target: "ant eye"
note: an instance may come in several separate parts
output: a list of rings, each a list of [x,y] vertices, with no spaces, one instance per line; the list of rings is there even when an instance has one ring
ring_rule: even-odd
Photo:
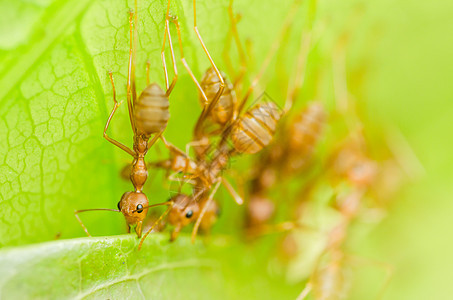
[[[190,210],[186,213],[186,218],[191,218],[193,216],[193,212],[194,211]]]
[[[136,210],[138,213],[144,212],[143,211],[143,205],[142,204],[138,204]]]
[[[117,204],[118,211],[119,209],[121,212],[121,205],[120,207],[121,202],[120,200]]]

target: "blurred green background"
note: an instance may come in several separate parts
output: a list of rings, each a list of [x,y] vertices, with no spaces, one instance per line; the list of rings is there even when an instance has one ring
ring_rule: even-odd
[[[0,7],[3,14],[0,23],[0,240],[4,261],[25,245],[53,240],[57,236],[66,239],[84,236],[73,216],[73,210],[94,207],[114,207],[124,191],[131,189],[130,183],[120,180],[119,171],[130,158],[103,140],[101,132],[112,103],[107,71],[113,70],[119,98],[124,98],[128,50],[127,13],[134,3],[121,0],[109,1],[64,1],[54,0],[2,1]],[[453,226],[453,170],[452,166],[453,74],[453,1],[348,1],[326,0],[318,2],[314,24],[320,25],[318,41],[312,53],[300,104],[317,95],[309,70],[330,70],[333,50],[340,37],[347,35],[346,58],[351,91],[365,109],[367,121],[378,130],[393,126],[405,136],[425,170],[393,200],[386,219],[353,244],[356,254],[392,264],[396,270],[383,299],[450,299],[453,289],[449,281],[453,276],[453,243],[448,232]],[[239,29],[243,42],[251,45],[250,74],[255,74],[291,3],[287,1],[236,0],[234,9],[242,14]],[[137,59],[138,87],[144,87],[144,64],[148,58],[152,65],[151,76],[163,85],[160,53],[165,1],[139,1],[140,25],[140,45]],[[190,140],[191,129],[200,110],[194,87],[180,63],[181,76],[171,100],[171,120],[165,136],[181,147]],[[290,35],[263,80],[263,86],[278,102],[284,99],[286,85],[297,50],[301,31],[309,29],[309,8],[315,1],[305,1]],[[228,24],[227,1],[198,1],[199,27],[212,54],[222,70],[226,68],[222,55]],[[191,29],[192,17],[192,1],[176,1],[171,9],[180,19],[187,58],[198,78],[209,65],[197,43]],[[96,214],[82,216],[95,236],[125,233],[122,216]],[[364,278],[354,290],[354,299],[370,299],[383,278],[364,269]],[[162,173],[152,174],[146,193],[153,202],[164,201],[175,186],[160,186]],[[131,142],[131,134],[127,129],[126,109],[124,105],[112,124],[111,135],[122,141]],[[235,232],[227,213],[215,229],[222,233]],[[295,297],[303,284],[281,287],[283,297]],[[328,85],[321,95],[328,104],[333,102],[332,87]],[[224,261],[236,261],[241,252],[235,252]],[[243,279],[248,277],[246,266],[238,266],[235,272],[244,271]],[[278,282],[275,287],[268,297],[278,295]],[[223,200],[233,216],[235,207],[228,207],[226,195]],[[233,53],[233,61],[237,61],[237,54]]]

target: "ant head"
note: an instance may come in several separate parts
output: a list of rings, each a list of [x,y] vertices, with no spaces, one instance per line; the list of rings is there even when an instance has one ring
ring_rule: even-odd
[[[193,200],[193,198],[187,195],[183,194],[179,194],[170,199],[175,203],[169,213],[167,220],[170,224],[176,227],[182,227],[186,226],[195,220],[196,220],[200,210],[197,202]]]
[[[123,214],[129,226],[136,226],[136,232],[139,237],[141,236],[141,231],[142,223],[145,218],[147,214],[148,208],[147,208],[149,203],[146,195],[140,192],[125,192],[122,197],[118,204],[118,208]]]

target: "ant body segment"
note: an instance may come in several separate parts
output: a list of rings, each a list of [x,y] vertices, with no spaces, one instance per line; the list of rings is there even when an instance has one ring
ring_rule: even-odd
[[[108,72],[112,86],[114,106],[109,116],[105,126],[103,135],[106,140],[128,153],[133,157],[132,165],[130,173],[130,178],[135,190],[124,193],[117,205],[118,209],[88,209],[75,211],[75,215],[80,224],[88,236],[90,235],[87,229],[77,214],[82,212],[98,210],[120,212],[124,215],[129,231],[131,227],[134,227],[138,237],[142,236],[142,226],[149,207],[149,202],[147,197],[142,190],[148,176],[147,166],[145,162],[145,156],[150,148],[161,136],[167,125],[169,118],[169,97],[174,87],[178,76],[174,56],[169,27],[168,18],[166,20],[163,42],[162,53],[162,59],[165,73],[166,91],[162,90],[157,83],[149,83],[149,63],[147,66],[147,86],[137,98],[135,78],[135,66],[137,46],[137,1],[135,1],[135,13],[131,11],[129,15],[129,22],[130,44],[127,83],[127,100],[129,117],[133,133],[133,147],[132,149],[112,138],[107,135],[107,130],[114,115],[120,105],[116,99],[116,93],[112,73]],[[170,85],[169,83],[165,59],[163,54],[164,52],[167,34],[168,37],[174,70],[175,75]]]

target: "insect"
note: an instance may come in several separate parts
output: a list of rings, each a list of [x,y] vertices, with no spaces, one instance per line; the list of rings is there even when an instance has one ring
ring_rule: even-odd
[[[226,167],[231,156],[242,153],[252,154],[258,152],[270,143],[280,116],[279,110],[273,102],[265,102],[255,105],[244,114],[240,114],[244,107],[247,100],[275,52],[281,36],[278,36],[271,48],[260,71],[243,97],[233,112],[227,113],[230,117],[221,128],[220,132],[216,133],[220,138],[215,144],[209,158],[205,147],[203,152],[199,151],[195,159],[190,159],[188,154],[173,146],[169,147],[173,157],[166,161],[159,162],[154,165],[170,168],[177,172],[184,172],[191,181],[196,192],[191,199],[192,202],[197,202],[200,208],[192,233],[192,238],[194,242],[198,229],[201,225],[206,214],[212,206],[214,195],[222,182],[239,204],[242,200],[222,175],[222,172]],[[203,127],[204,122],[209,118],[216,120],[219,125],[224,123],[216,112],[225,111],[225,105],[221,110],[214,111],[221,94],[220,90],[215,94],[213,99],[208,99],[206,94],[211,95],[215,93],[206,93],[196,79],[185,59],[181,42],[181,35],[177,18],[172,19],[176,27],[180,44],[181,60],[196,85],[201,96],[204,100],[205,105],[195,127],[193,145],[200,142],[200,138],[209,140]],[[295,15],[294,11],[290,10],[282,31],[286,31]],[[218,82],[211,86],[215,90],[220,83],[225,82],[221,73],[216,72]],[[201,38],[196,27],[196,1],[194,1],[194,28],[201,43]],[[208,70],[208,74],[217,69],[209,55],[207,49],[203,46],[204,50],[211,62],[213,68]],[[170,201],[168,209],[166,213],[169,213],[174,202]],[[296,1],[292,8],[297,7],[300,3]],[[233,145],[232,149],[229,144],[230,139]],[[222,96],[234,96],[230,93]],[[217,116],[211,117],[213,111]]]
[[[196,221],[204,204],[203,202],[193,200],[193,195],[186,195],[181,193],[174,196],[171,200],[173,203],[166,219],[168,223],[174,227],[174,228],[171,234],[170,241],[174,241],[179,234],[182,228]],[[216,221],[220,213],[220,209],[216,201],[211,201],[206,210],[205,215],[200,224],[200,229],[205,232],[208,232]]]
[[[353,221],[360,217],[361,212],[360,209],[363,198],[365,194],[365,190],[360,187],[356,187],[349,192],[344,194],[339,194],[336,196],[337,208],[342,217],[340,222],[330,230],[325,249],[321,254],[316,262],[315,267],[306,286],[297,299],[301,300],[306,298],[308,294],[312,291],[314,295],[315,299],[343,299],[347,298],[351,283],[352,267],[358,265],[371,264],[383,268],[386,272],[386,276],[383,284],[379,292],[382,293],[389,282],[393,271],[392,267],[387,264],[364,258],[356,257],[352,255],[344,253],[343,247],[347,239],[349,230]]]
[[[203,110],[196,127],[202,126],[202,122],[210,113],[222,95],[225,85],[223,78],[216,66],[208,51],[198,30],[196,20],[196,2],[194,1],[194,30],[206,55],[210,61],[213,71],[217,77],[218,81],[214,89],[210,89],[210,91],[218,90],[213,93],[213,98],[209,101],[201,88],[199,88],[205,100]],[[162,137],[164,144],[172,153],[176,154],[174,161],[168,162],[157,163],[156,166],[164,166],[169,163],[172,168],[178,171],[182,168],[187,171],[195,171],[195,166],[192,164],[193,169],[189,169],[191,166],[190,162],[184,153],[169,143]],[[187,196],[180,194],[180,196],[174,199],[157,205],[166,205],[170,206],[167,210],[155,224],[157,224],[167,213],[171,212],[170,219],[173,224],[178,220],[184,220],[173,216],[177,216],[180,211],[181,203],[188,203]],[[193,80],[199,85],[195,78],[186,61],[184,56],[179,26],[176,16],[171,19],[177,28],[181,55],[181,61],[188,71]],[[166,28],[169,32],[168,21],[170,18],[169,11],[171,0],[169,0],[167,5]],[[145,238],[152,230],[154,226],[146,232],[139,245],[139,249],[140,249]],[[176,237],[181,227],[177,225],[172,236]]]
[[[258,158],[251,175],[250,198],[247,204],[245,224],[248,232],[256,233],[260,232],[260,228],[269,227],[268,225],[264,226],[273,216],[276,206],[273,201],[269,198],[268,193],[278,179],[279,184],[292,178],[306,168],[309,162],[317,144],[322,136],[323,129],[326,125],[326,113],[321,101],[315,101],[308,103],[304,109],[297,113],[295,117],[291,118],[287,114],[293,110],[293,105],[303,84],[305,76],[306,62],[312,42],[312,32],[303,32],[294,74],[294,79],[287,89],[287,97],[285,103],[285,117],[279,124],[277,137],[273,142]]]
[[[141,237],[143,222],[147,214],[149,203],[147,196],[143,192],[143,188],[148,176],[147,166],[145,162],[145,156],[150,148],[159,138],[166,127],[169,119],[169,97],[176,83],[177,77],[177,71],[171,39],[168,18],[166,17],[162,51],[162,58],[165,74],[166,92],[156,83],[149,83],[149,63],[147,67],[147,86],[137,98],[135,71],[137,44],[137,1],[135,1],[135,14],[131,11],[129,15],[129,26],[130,42],[127,84],[127,100],[129,117],[133,133],[133,145],[132,149],[112,138],[106,134],[111,121],[120,104],[116,99],[116,93],[112,73],[108,73],[112,85],[114,106],[108,118],[103,134],[105,139],[132,156],[133,160],[131,165],[130,178],[135,190],[125,192],[118,203],[117,209],[88,209],[75,211],[75,215],[86,234],[90,236],[89,232],[77,214],[82,212],[98,210],[120,212],[124,215],[129,230],[134,227],[138,237]],[[169,43],[175,75],[171,83],[169,83],[164,53],[167,35]]]
[[[355,106],[351,99],[344,75],[339,76],[338,72],[334,78],[336,89],[342,92],[336,95],[339,112],[348,130],[348,135],[330,155],[324,167],[326,178],[334,191],[334,207],[341,216],[340,222],[330,230],[325,248],[319,257],[308,283],[297,299],[300,300],[305,299],[311,291],[316,299],[346,299],[351,283],[350,279],[352,266],[362,264],[373,264],[386,270],[386,277],[383,285],[380,290],[380,295],[390,280],[392,273],[392,267],[384,263],[356,257],[344,252],[343,248],[348,236],[353,221],[366,216],[365,203],[379,171],[380,164],[371,157],[368,147],[368,142],[365,137],[364,126]],[[346,72],[345,65],[343,63],[343,72]],[[342,69],[334,66],[335,70]]]
[[[340,220],[328,231],[324,248],[317,258],[307,284],[297,299],[301,300],[306,298],[309,293],[313,293],[314,299],[347,299],[350,287],[353,267],[358,265],[371,264],[385,269],[386,273],[385,282],[380,292],[382,292],[389,281],[392,273],[392,268],[384,263],[374,261],[364,258],[356,257],[345,252],[344,247],[349,235],[353,222],[365,216],[365,203],[370,188],[374,180],[378,164],[368,157],[363,138],[359,133],[353,132],[331,155],[323,168],[321,180],[315,181],[315,185],[323,184],[323,180],[327,180],[334,192],[333,198],[333,208],[338,212]],[[305,212],[305,216],[311,212]]]

